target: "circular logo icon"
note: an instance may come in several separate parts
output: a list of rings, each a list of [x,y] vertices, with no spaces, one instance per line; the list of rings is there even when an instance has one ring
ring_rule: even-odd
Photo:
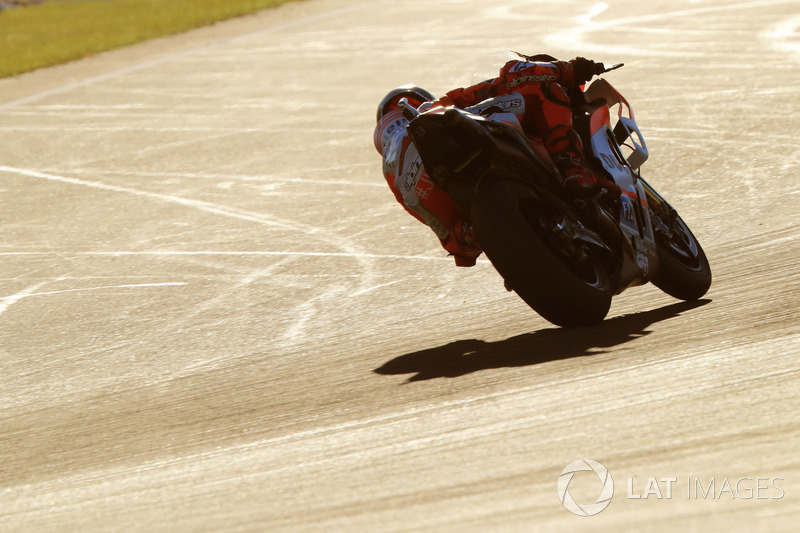
[[[603,511],[609,504],[613,496],[613,480],[611,475],[605,467],[599,463],[590,459],[582,459],[569,464],[560,474],[558,482],[558,491],[559,499],[566,509],[577,515],[586,517],[596,515]],[[569,485],[576,473],[584,471],[592,471],[597,475],[602,486],[601,492],[596,502],[579,504],[574,500],[569,491]]]

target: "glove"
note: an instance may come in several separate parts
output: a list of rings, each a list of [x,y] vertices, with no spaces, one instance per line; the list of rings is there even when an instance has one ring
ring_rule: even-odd
[[[602,74],[605,70],[603,63],[597,63],[582,57],[577,57],[572,62],[575,81],[577,85],[583,84],[591,80],[594,75]]]
[[[432,102],[431,107],[439,106],[446,107],[451,107],[455,105],[453,98],[447,95],[445,95]]]

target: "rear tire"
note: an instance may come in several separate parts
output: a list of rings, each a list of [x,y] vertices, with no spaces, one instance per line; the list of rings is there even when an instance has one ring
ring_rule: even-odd
[[[603,261],[592,252],[581,261],[574,260],[557,241],[554,221],[562,217],[567,207],[545,202],[536,196],[530,186],[522,182],[489,176],[483,179],[477,190],[471,211],[473,227],[478,241],[495,268],[506,281],[507,286],[516,292],[527,304],[548,321],[560,326],[581,326],[601,322],[608,313],[612,292],[608,273]]]

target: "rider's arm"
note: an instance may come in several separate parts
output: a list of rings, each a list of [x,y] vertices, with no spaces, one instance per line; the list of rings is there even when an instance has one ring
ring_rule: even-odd
[[[466,88],[458,88],[450,91],[434,103],[445,107],[454,106],[461,108],[466,108],[499,94],[495,79],[487,80]]]
[[[498,77],[477,84],[466,88],[458,88],[450,91],[434,103],[435,105],[454,106],[461,108],[469,107],[489,98],[514,91],[518,87],[527,83],[559,83],[566,86],[582,84],[590,79],[596,63],[581,57],[568,61],[524,61],[516,60],[510,61],[503,66]]]
[[[498,78],[490,79],[466,88],[458,88],[450,91],[434,103],[447,107],[453,105],[460,108],[466,108],[493,97],[513,91],[516,87],[528,83],[555,83],[570,84],[574,82],[574,70],[573,61],[535,62],[514,60],[505,64],[501,70]]]
[[[505,90],[511,92],[520,86],[531,83],[539,84],[546,83],[572,84],[574,80],[574,70],[572,62],[558,61],[547,62],[537,61],[510,61],[501,69],[499,80]]]
[[[528,83],[558,83],[564,86],[580,85],[588,81],[595,73],[596,65],[601,65],[582,57],[578,57],[569,61],[510,61],[501,70],[498,80],[505,91],[510,92],[521,85]]]

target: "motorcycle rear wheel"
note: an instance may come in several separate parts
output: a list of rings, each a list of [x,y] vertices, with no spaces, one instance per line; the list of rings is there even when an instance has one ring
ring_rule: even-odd
[[[557,222],[565,211],[565,206],[554,205],[539,198],[527,183],[509,179],[487,177],[479,184],[471,210],[471,216],[476,238],[495,268],[505,280],[508,287],[519,295],[531,308],[553,324],[568,327],[594,324],[602,321],[607,314],[611,303],[612,289],[608,272],[602,259],[593,252],[583,253],[581,260],[577,260],[559,246]]]

